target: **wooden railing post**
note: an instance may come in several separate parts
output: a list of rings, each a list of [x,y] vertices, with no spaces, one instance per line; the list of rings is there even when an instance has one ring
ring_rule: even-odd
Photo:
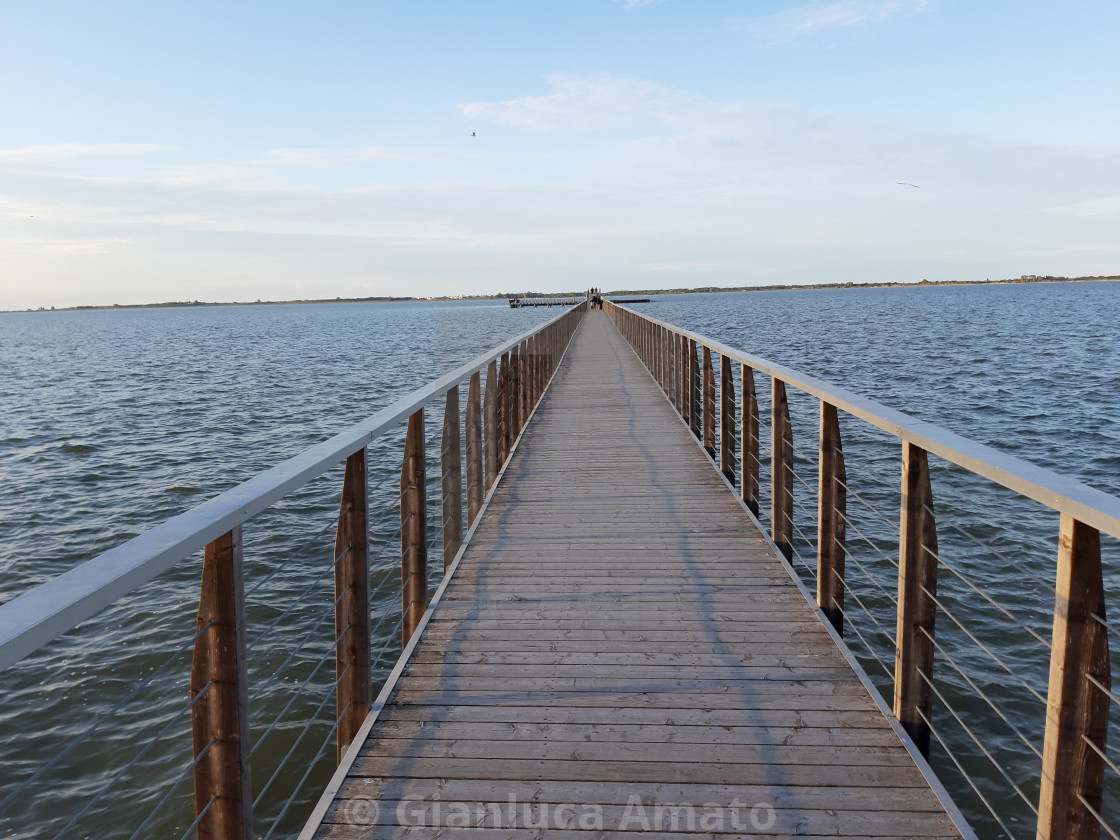
[[[688,341],[683,335],[678,337],[678,359],[677,363],[678,371],[678,398],[677,411],[688,426],[689,422],[688,416],[690,404],[689,391],[689,382],[690,366],[688,362]]]
[[[820,406],[817,560],[817,604],[839,634],[843,636],[846,518],[846,472],[836,407],[822,400]]]
[[[793,450],[792,431],[785,385],[783,381],[772,376],[771,475],[771,523],[772,539],[787,560],[792,560],[793,504]]]
[[[335,560],[334,577],[335,607],[336,707],[337,735],[336,763],[340,763],[344,753],[355,737],[370,708],[370,612],[368,547],[367,452],[364,448],[350,456],[346,462],[334,551]]]
[[[687,343],[689,374],[689,426],[693,434],[698,440],[702,439],[701,417],[702,389],[702,383],[700,367],[697,355],[697,344],[694,339],[689,339]]]
[[[741,364],[741,374],[742,404],[741,408],[742,426],[741,489],[741,498],[756,517],[760,514],[759,489],[759,468],[760,464],[759,435],[760,418],[754,380],[753,369],[745,364]]]
[[[459,390],[457,384],[447,391],[441,442],[442,527],[444,571],[449,567],[462,544],[463,531],[462,478],[462,455],[460,425]]]
[[[496,427],[498,439],[498,451],[497,468],[490,478],[491,486],[498,472],[503,468],[507,460],[510,446],[511,407],[510,394],[510,364],[509,353],[502,355],[500,362],[500,372],[497,382],[497,418]]]
[[[900,525],[898,607],[897,615],[894,702],[894,713],[924,757],[929,755],[934,646],[933,642],[936,611],[937,557],[937,541],[927,451],[910,442],[902,441],[902,495]]]
[[[496,480],[500,464],[499,446],[500,432],[498,424],[499,416],[499,391],[496,361],[491,361],[487,368],[485,390],[484,417],[485,457],[485,491],[488,492]]]
[[[1109,714],[1111,682],[1099,532],[1064,513],[1060,522],[1054,617],[1037,834],[1038,840],[1097,840],[1100,825],[1089,809],[1101,813],[1106,740]]]
[[[702,411],[703,419],[703,445],[709,456],[714,460],[716,455],[715,442],[715,384],[713,364],[710,348],[705,345],[703,349],[703,388],[702,399],[703,407]]]
[[[520,345],[518,380],[518,397],[519,401],[517,430],[518,434],[523,430],[530,410],[530,395],[528,341],[524,339]]]
[[[189,682],[193,749],[197,762],[194,769],[194,790],[196,814],[204,814],[197,826],[198,837],[208,840],[249,840],[252,836],[252,803],[249,756],[243,570],[241,530],[239,526],[208,544],[205,548],[194,651]]]
[[[733,486],[736,480],[735,470],[736,450],[736,404],[731,360],[725,353],[721,357],[720,388],[720,470]]]
[[[401,522],[402,598],[402,639],[405,646],[420,622],[426,606],[427,581],[426,576],[427,549],[426,542],[426,485],[424,411],[420,409],[409,417],[407,428],[400,484],[401,494],[400,514]]]
[[[472,526],[483,504],[484,495],[482,421],[480,372],[476,372],[470,376],[464,427],[466,439],[465,445],[466,456],[467,527]]]

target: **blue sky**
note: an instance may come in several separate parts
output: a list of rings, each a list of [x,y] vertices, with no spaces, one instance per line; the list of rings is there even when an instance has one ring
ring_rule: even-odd
[[[1120,3],[964,2],[957,0],[844,0],[815,3],[628,0],[316,3],[1,3],[0,36],[0,308],[196,299],[229,300],[637,287],[980,279],[1035,274],[1120,274],[1120,59],[1114,45]]]

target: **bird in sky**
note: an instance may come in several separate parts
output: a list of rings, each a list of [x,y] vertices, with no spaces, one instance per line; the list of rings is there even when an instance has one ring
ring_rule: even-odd
[[[910,183],[904,182],[897,182],[898,184],[915,188],[921,188],[916,185]]]
[[[471,135],[472,137],[476,136],[476,132],[473,132],[473,130]]]

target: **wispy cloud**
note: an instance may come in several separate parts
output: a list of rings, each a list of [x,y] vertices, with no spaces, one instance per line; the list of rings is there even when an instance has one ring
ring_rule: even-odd
[[[631,128],[639,124],[651,124],[673,119],[697,99],[691,95],[663,86],[623,76],[586,76],[557,73],[547,77],[550,90],[544,95],[520,97],[502,102],[477,102],[460,105],[460,111],[468,118],[534,131],[540,131],[562,128],[592,129]]]
[[[613,2],[623,5],[627,9],[632,9],[650,5],[661,1],[659,0],[613,0]]]
[[[439,163],[473,162],[486,158],[484,153],[437,147],[336,147],[332,148],[284,148],[269,150],[257,162],[266,165],[296,165],[322,167],[381,162]]]
[[[807,4],[792,7],[773,14],[746,19],[740,23],[745,28],[774,43],[788,42],[804,36],[827,30],[859,27],[875,24],[896,16],[921,13],[929,6],[929,0],[840,0],[840,2]]]
[[[94,144],[62,143],[40,145],[18,148],[0,149],[0,161],[29,162],[41,162],[56,161],[80,157],[103,156],[131,156],[173,151],[178,147],[162,144],[124,143]]]

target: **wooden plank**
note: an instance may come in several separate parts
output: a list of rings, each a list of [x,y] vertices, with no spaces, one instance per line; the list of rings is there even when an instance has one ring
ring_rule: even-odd
[[[193,776],[196,814],[202,815],[197,827],[198,837],[210,840],[241,840],[252,835],[252,800],[250,780],[242,542],[239,526],[206,545],[196,626],[197,634],[190,673],[191,723],[195,763]]]
[[[334,548],[335,639],[336,711],[336,762],[341,762],[343,755],[360,728],[370,708],[370,614],[368,540],[367,451],[363,449],[349,457],[346,462]]]
[[[626,804],[623,789],[650,801],[661,791],[771,790],[779,797],[778,836],[820,832],[853,837],[960,836],[908,751],[774,551],[686,429],[710,431],[711,392],[688,341],[607,304],[607,318],[586,318],[505,472],[425,627],[340,790],[360,808],[362,791],[392,811],[411,794],[515,792],[539,803],[573,790],[603,801],[608,822]],[[667,388],[686,420],[685,428],[654,383],[661,362]],[[734,409],[734,387],[722,388],[727,367],[721,357],[721,420],[727,398]],[[403,827],[370,822],[364,836]],[[343,799],[330,812],[342,820],[349,812]],[[620,331],[633,342],[638,355],[626,349]],[[755,404],[755,472],[757,477],[757,408]],[[566,323],[558,347],[570,337]]]
[[[1095,840],[1099,835],[1099,824],[1091,811],[1102,812],[1104,760],[1110,705],[1110,666],[1101,561],[1099,531],[1063,514],[1060,521],[1053,631],[1037,835],[1038,840]]]

